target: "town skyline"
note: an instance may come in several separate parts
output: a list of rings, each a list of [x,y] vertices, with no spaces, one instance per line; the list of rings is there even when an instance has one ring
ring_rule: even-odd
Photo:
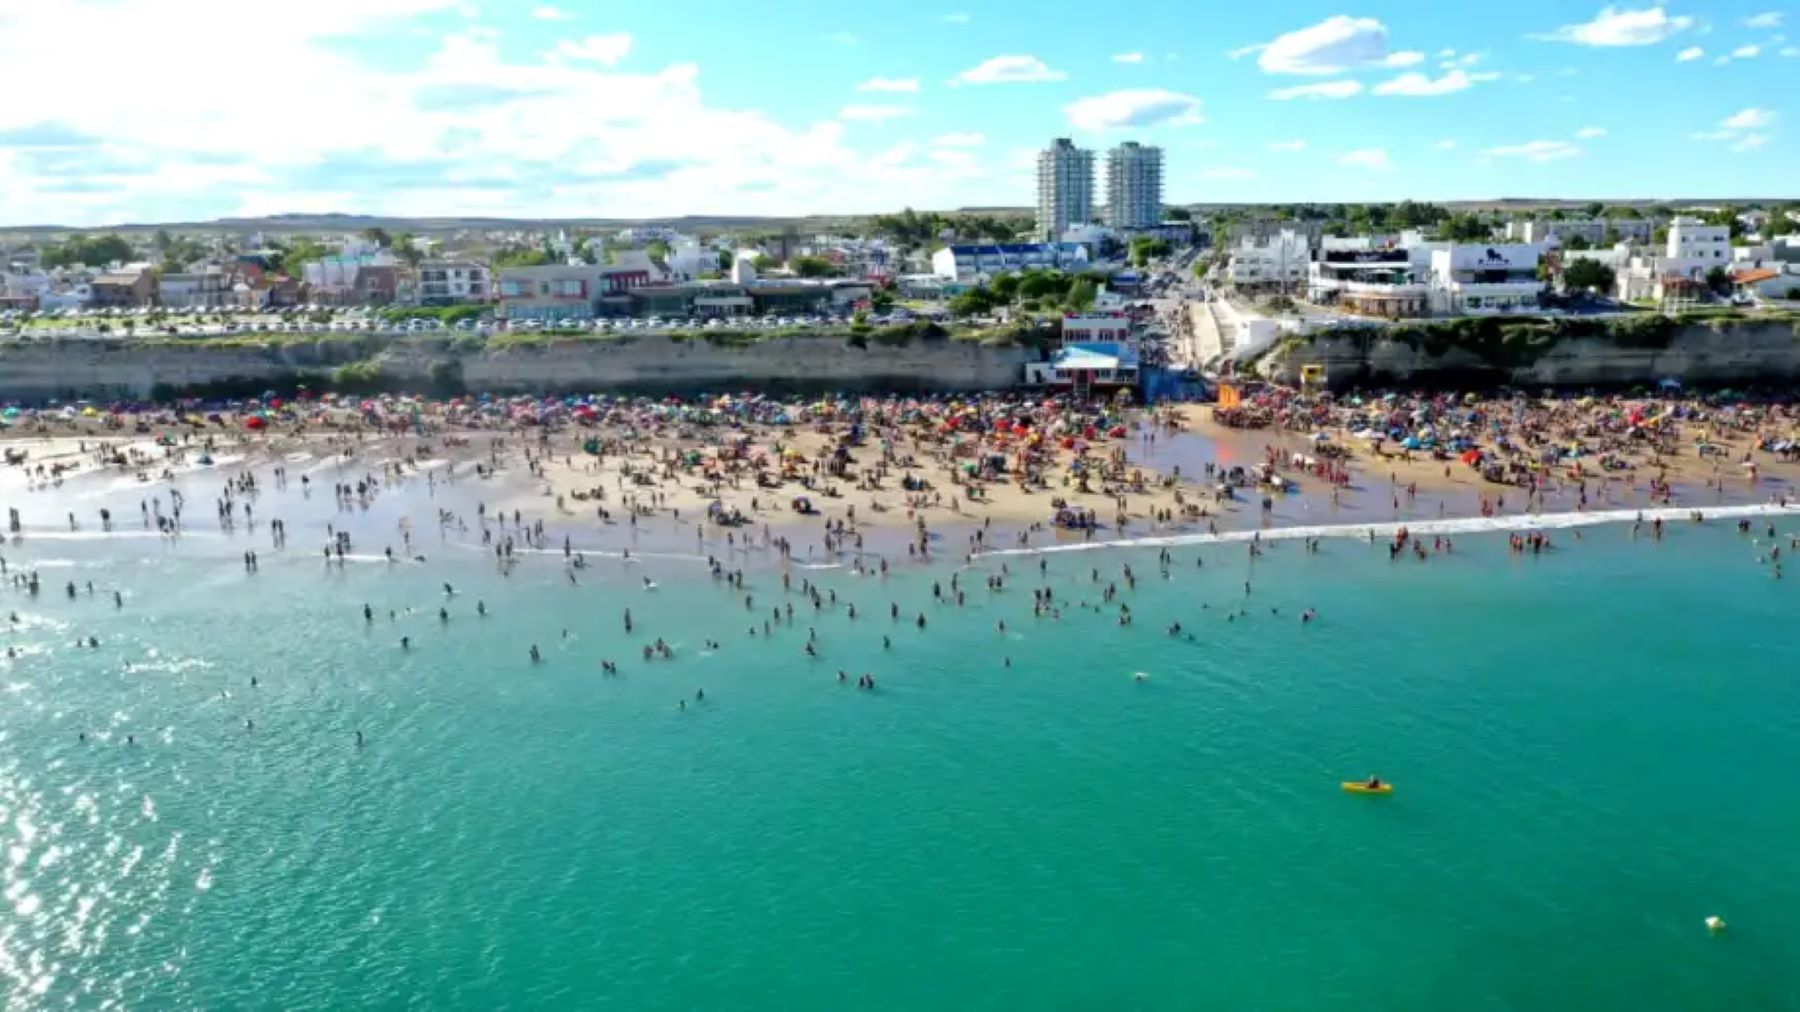
[[[1026,18],[995,5],[947,0],[916,8],[846,13],[801,0],[708,14],[713,31],[694,33],[679,11],[650,8],[595,9],[574,3],[485,4],[472,0],[319,0],[299,19],[202,0],[180,32],[151,0],[75,0],[50,6],[0,0],[0,57],[22,79],[56,81],[56,102],[16,102],[0,112],[0,227],[151,224],[279,214],[627,221],[719,216],[778,218],[857,215],[912,208],[1029,208],[1036,152],[1057,135],[1101,152],[1129,139],[1163,148],[1169,205],[1550,199],[1576,194],[1757,192],[1800,152],[1784,130],[1783,82],[1800,64],[1787,10],[1763,0],[1607,6],[1521,0],[1501,27],[1387,0],[1198,12],[1171,0],[1148,0],[1127,19],[1096,22],[1077,5],[1051,0]],[[139,89],[62,74],[67,39],[78,37],[100,65],[135,66],[146,38],[158,41],[159,86]],[[255,68],[283,81],[277,95],[221,82],[216,61],[246,34],[256,38]],[[1654,110],[1616,99],[1655,86]]]

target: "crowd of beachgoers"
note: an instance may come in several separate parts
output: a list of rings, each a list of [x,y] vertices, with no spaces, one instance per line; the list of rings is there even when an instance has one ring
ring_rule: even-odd
[[[1403,519],[1422,494],[1436,500],[1442,516],[1529,510],[1781,501],[1800,453],[1800,406],[1667,390],[1639,396],[1502,396],[1442,393],[1338,394],[1262,385],[1245,389],[1235,406],[1169,404],[1140,409],[1125,399],[1090,401],[1025,393],[928,397],[888,396],[777,398],[747,394],[694,397],[271,397],[218,403],[51,405],[0,409],[0,447],[34,484],[53,484],[93,470],[114,470],[154,485],[223,459],[278,462],[296,453],[331,453],[346,461],[442,459],[494,482],[494,508],[542,511],[557,525],[592,520],[649,526],[662,516],[727,527],[824,519],[854,529],[1000,525],[1015,539],[1039,529],[1106,538],[1178,530],[1214,530],[1292,523],[1295,503],[1349,522]]]
[[[821,564],[851,578],[885,576],[892,566],[948,561],[929,604],[960,606],[978,578],[990,595],[1036,574],[1028,619],[1059,620],[1068,609],[1131,625],[1132,562],[1064,561],[1055,553],[1117,544],[1156,544],[1159,573],[1205,565],[1195,542],[1233,542],[1252,564],[1286,540],[1310,555],[1329,533],[1385,544],[1392,559],[1450,556],[1456,519],[1503,518],[1513,553],[1539,555],[1561,545],[1548,531],[1576,514],[1636,521],[1632,536],[1662,538],[1665,518],[1736,514],[1774,577],[1790,537],[1771,522],[1786,508],[1800,414],[1792,404],[1687,396],[1538,398],[1396,393],[1340,396],[1272,387],[1248,389],[1234,408],[1179,403],[1151,408],[1032,395],[779,399],[745,394],[699,398],[279,397],[215,404],[6,407],[0,501],[9,511],[0,539],[0,575],[22,596],[108,594],[117,608],[129,606],[119,588],[51,584],[15,549],[46,529],[146,530],[178,543],[195,528],[241,537],[243,572],[258,575],[264,554],[318,553],[326,567],[356,560],[426,565],[426,541],[458,540],[489,555],[502,576],[525,566],[559,566],[572,586],[665,553],[701,563],[731,603],[699,642],[714,651],[741,619],[745,635],[782,638],[811,661],[830,663],[817,628],[829,617],[857,618],[850,583],[808,569]],[[622,648],[650,663],[668,660],[701,629],[645,629],[624,609]],[[867,600],[885,651],[901,623],[926,629],[925,601]],[[1251,617],[1248,579],[1231,599],[1196,604],[1229,622]],[[435,608],[442,623],[469,609],[448,580]],[[392,493],[405,513],[362,519]],[[1082,588],[1053,590],[1052,567]],[[62,494],[106,481],[103,497]],[[606,674],[619,672],[618,656],[596,660]],[[856,686],[874,690],[876,674],[861,672]],[[1769,513],[1753,531],[1748,513]],[[1166,633],[1191,639],[1178,621]],[[361,622],[380,618],[362,603]]]

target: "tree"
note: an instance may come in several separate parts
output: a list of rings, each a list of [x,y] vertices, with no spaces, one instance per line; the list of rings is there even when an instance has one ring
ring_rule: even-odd
[[[393,238],[385,229],[378,227],[371,227],[361,231],[361,236],[365,239],[384,249],[393,245]]]
[[[666,266],[670,248],[667,243],[660,240],[656,240],[650,243],[647,248],[647,252],[651,260],[659,265]]]
[[[1563,242],[1563,248],[1567,250],[1576,251],[1587,250],[1592,248],[1591,244],[1583,235],[1571,235]]]
[[[1600,217],[1604,210],[1604,205],[1600,202],[1595,201],[1587,204],[1584,209],[1586,216],[1591,219]]]
[[[493,257],[493,267],[497,269],[516,267],[527,267],[548,265],[554,261],[549,253],[541,249],[528,247],[511,247],[496,252]]]
[[[1421,203],[1403,199],[1393,210],[1391,217],[1394,226],[1401,229],[1417,229],[1435,226],[1449,215],[1442,206],[1430,203]]]
[[[1704,220],[1707,224],[1728,226],[1730,237],[1735,239],[1744,233],[1744,227],[1737,208],[1731,205],[1727,205],[1705,216]]]
[[[1130,259],[1139,268],[1146,267],[1151,259],[1167,256],[1171,249],[1170,244],[1164,239],[1139,236],[1130,241]]]
[[[996,303],[993,293],[985,287],[975,287],[953,297],[947,302],[947,307],[952,314],[958,316],[970,316],[986,314],[994,308]]]
[[[1705,275],[1706,284],[1712,291],[1718,294],[1724,294],[1728,292],[1731,286],[1731,277],[1722,266],[1713,266]]]
[[[52,245],[43,251],[41,261],[44,267],[61,267],[78,265],[94,267],[103,267],[115,262],[127,262],[133,257],[133,247],[116,233],[103,236],[88,237],[74,236],[59,244]]]
[[[1191,222],[1193,219],[1193,214],[1189,209],[1180,207],[1173,207],[1169,208],[1165,208],[1163,216],[1166,221],[1185,222]]]
[[[423,258],[423,253],[417,246],[414,235],[408,233],[403,233],[393,240],[393,247],[396,254],[410,266],[416,268]]]
[[[1095,301],[1097,290],[1095,283],[1086,277],[1076,278],[1070,286],[1065,301],[1065,308],[1078,311],[1091,308]]]
[[[722,250],[717,253],[718,270],[722,273],[726,273],[730,271],[734,263],[734,259],[731,253],[727,251]]]
[[[872,308],[878,312],[886,312],[892,309],[895,302],[894,294],[885,289],[876,289],[871,294],[870,302]]]
[[[1565,268],[1562,275],[1563,288],[1568,291],[1584,291],[1591,290],[1609,294],[1613,290],[1616,280],[1615,270],[1599,260],[1588,258],[1579,258],[1569,263]]]
[[[303,263],[319,260],[331,255],[331,251],[317,242],[303,238],[297,238],[287,247],[275,246],[276,256],[270,267],[275,271],[293,276],[300,274]]]
[[[1019,276],[1018,295],[1021,299],[1036,300],[1048,298],[1056,300],[1060,300],[1066,297],[1070,282],[1068,276],[1059,271],[1033,269],[1025,271]]]
[[[789,266],[797,276],[804,278],[821,278],[836,275],[837,267],[830,261],[822,257],[800,256],[790,261]]]
[[[1439,226],[1439,234],[1444,238],[1454,242],[1484,242],[1490,238],[1491,231],[1487,223],[1477,216],[1470,214],[1452,214]]]
[[[1011,273],[1003,273],[992,278],[990,286],[994,294],[1002,301],[1009,304],[1017,298],[1020,282],[1019,276]]]
[[[752,260],[752,266],[759,272],[770,270],[778,266],[777,261],[771,256],[767,254],[757,254]]]

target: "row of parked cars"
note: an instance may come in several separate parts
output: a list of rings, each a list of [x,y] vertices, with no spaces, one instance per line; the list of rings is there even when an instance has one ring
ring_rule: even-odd
[[[489,314],[450,323],[433,318],[388,319],[377,309],[304,306],[276,311],[252,311],[236,307],[206,311],[94,309],[62,310],[34,313],[11,310],[0,312],[0,336],[82,337],[115,336],[125,333],[200,338],[259,333],[358,333],[399,335],[438,332],[490,335],[504,332],[579,329],[600,332],[675,332],[725,329],[764,330],[847,326],[853,317],[843,313],[692,318],[654,316],[647,318],[603,318],[588,320],[500,320]],[[870,316],[868,322],[880,325],[906,322],[914,318],[908,311]]]

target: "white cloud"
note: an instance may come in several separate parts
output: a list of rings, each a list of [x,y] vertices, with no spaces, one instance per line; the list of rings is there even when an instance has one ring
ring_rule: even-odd
[[[915,93],[920,90],[919,80],[912,78],[889,78],[875,77],[860,83],[856,87],[857,92]]]
[[[855,34],[845,31],[838,31],[825,35],[826,40],[840,45],[851,46],[858,44],[860,40]]]
[[[971,18],[970,14],[963,12],[956,12],[944,15],[942,20],[947,23],[956,24],[965,24],[970,22]]]
[[[1582,148],[1570,142],[1564,141],[1538,140],[1519,144],[1502,146],[1485,149],[1482,154],[1492,157],[1509,158],[1515,157],[1541,163],[1559,160],[1577,156],[1582,153]]]
[[[1454,70],[1435,80],[1422,73],[1407,73],[1376,85],[1372,90],[1375,95],[1425,97],[1446,95],[1465,90],[1475,82],[1470,75],[1461,70]]]
[[[1201,173],[1202,178],[1213,181],[1244,181],[1256,178],[1256,174],[1251,170],[1243,167],[1225,166],[1208,169]]]
[[[1064,111],[1070,123],[1081,130],[1100,131],[1132,127],[1141,128],[1160,124],[1189,125],[1203,122],[1200,112],[1201,101],[1195,97],[1162,89],[1126,89],[1079,100],[1066,106]]]
[[[1141,64],[1144,60],[1144,55],[1140,52],[1117,53],[1111,58],[1115,62],[1123,64]]]
[[[573,14],[558,7],[547,5],[534,7],[530,15],[535,19],[549,21],[563,21],[573,19]]]
[[[1750,152],[1755,151],[1763,147],[1768,139],[1766,135],[1755,133],[1750,133],[1743,136],[1730,147],[1733,152]]]
[[[1351,150],[1337,158],[1337,164],[1348,167],[1357,167],[1375,171],[1387,171],[1392,167],[1385,149],[1377,148]]]
[[[1720,122],[1720,126],[1727,130],[1745,130],[1765,128],[1773,124],[1779,115],[1775,112],[1758,108],[1748,108]]]
[[[991,58],[957,76],[953,82],[971,84],[1017,83],[1038,83],[1064,80],[1067,76],[1064,72],[1053,70],[1037,57],[1026,55],[999,55]]]
[[[1592,139],[1606,136],[1607,132],[1605,128],[1589,126],[1578,130],[1575,135],[1579,139]]]
[[[333,111],[302,130],[269,130],[267,94],[218,86],[216,54],[241,47],[243,26],[239,0],[183,0],[184,31],[170,34],[168,0],[65,0],[27,5],[1,0],[0,65],[19,76],[47,80],[65,72],[69,38],[82,37],[84,55],[114,66],[143,60],[143,39],[158,39],[158,88],[129,89],[98,76],[59,84],[59,102],[0,104],[0,134],[53,127],[83,146],[64,155],[0,142],[0,221],[56,221],[84,227],[129,220],[188,220],[292,211],[542,217],[582,213],[637,217],[719,213],[792,215],[817,210],[1004,203],[1017,187],[1018,171],[987,157],[960,166],[932,157],[927,146],[876,143],[884,130],[862,130],[833,116],[778,118],[754,109],[755,93],[724,77],[705,90],[701,70],[688,62],[641,67],[638,49],[619,64],[501,48],[492,33],[468,28],[442,33],[466,0],[314,0],[294,22],[257,40],[256,60],[302,86],[307,102]],[[382,49],[379,66],[343,40],[379,40],[411,35],[429,47],[417,54]],[[610,58],[624,47],[612,43],[594,54]]]
[[[1745,45],[1733,50],[1730,55],[1733,59],[1740,60],[1752,59],[1760,55],[1761,51],[1760,47],[1756,45]]]
[[[1789,46],[1780,50],[1779,54],[1781,57],[1788,58],[1800,57],[1800,47],[1795,47]]]
[[[606,67],[613,67],[628,55],[633,45],[632,35],[624,33],[615,33],[559,42],[554,51],[555,55],[569,60],[594,62]]]
[[[1416,51],[1398,51],[1387,55],[1381,62],[1382,66],[1389,68],[1401,68],[1418,64],[1424,61],[1425,57],[1423,53]]]
[[[1291,152],[1305,151],[1307,144],[1304,140],[1291,140],[1293,141],[1271,142],[1267,146],[1270,151]]]
[[[1452,139],[1444,139],[1434,143],[1433,148],[1437,150],[1453,150],[1458,146],[1456,141]]]
[[[1267,48],[1266,44],[1259,43],[1241,47],[1231,50],[1227,54],[1228,58],[1234,61],[1239,60],[1245,57],[1259,53]]]
[[[1565,25],[1553,32],[1531,37],[1544,41],[1554,41],[1599,47],[1643,46],[1658,43],[1693,26],[1694,18],[1687,16],[1669,16],[1661,6],[1638,10],[1625,10],[1608,6],[1590,22]]]
[[[932,144],[936,147],[950,147],[963,148],[980,146],[986,143],[987,139],[984,134],[977,132],[953,132],[939,135],[933,139]]]
[[[1346,99],[1361,93],[1364,87],[1359,81],[1348,79],[1306,85],[1292,86],[1271,91],[1267,98],[1279,101],[1298,99]]]
[[[1259,68],[1268,73],[1314,75],[1336,74],[1352,68],[1378,62],[1386,56],[1387,30],[1380,21],[1370,18],[1354,18],[1338,15],[1306,28],[1284,34],[1269,42],[1258,57]]]
[[[839,119],[850,121],[885,122],[892,119],[908,117],[915,113],[911,107],[892,105],[848,105],[839,112]]]
[[[1705,141],[1719,141],[1730,140],[1737,136],[1736,131],[1729,130],[1708,131],[1696,132],[1689,134],[1690,139]]]
[[[1676,62],[1681,63],[1690,62],[1701,59],[1705,56],[1705,51],[1702,47],[1696,46],[1692,46],[1682,50],[1675,56]]]
[[[1779,27],[1783,21],[1784,13],[1777,11],[1771,11],[1758,14],[1743,20],[1745,25],[1752,28],[1765,29],[1771,29]]]

